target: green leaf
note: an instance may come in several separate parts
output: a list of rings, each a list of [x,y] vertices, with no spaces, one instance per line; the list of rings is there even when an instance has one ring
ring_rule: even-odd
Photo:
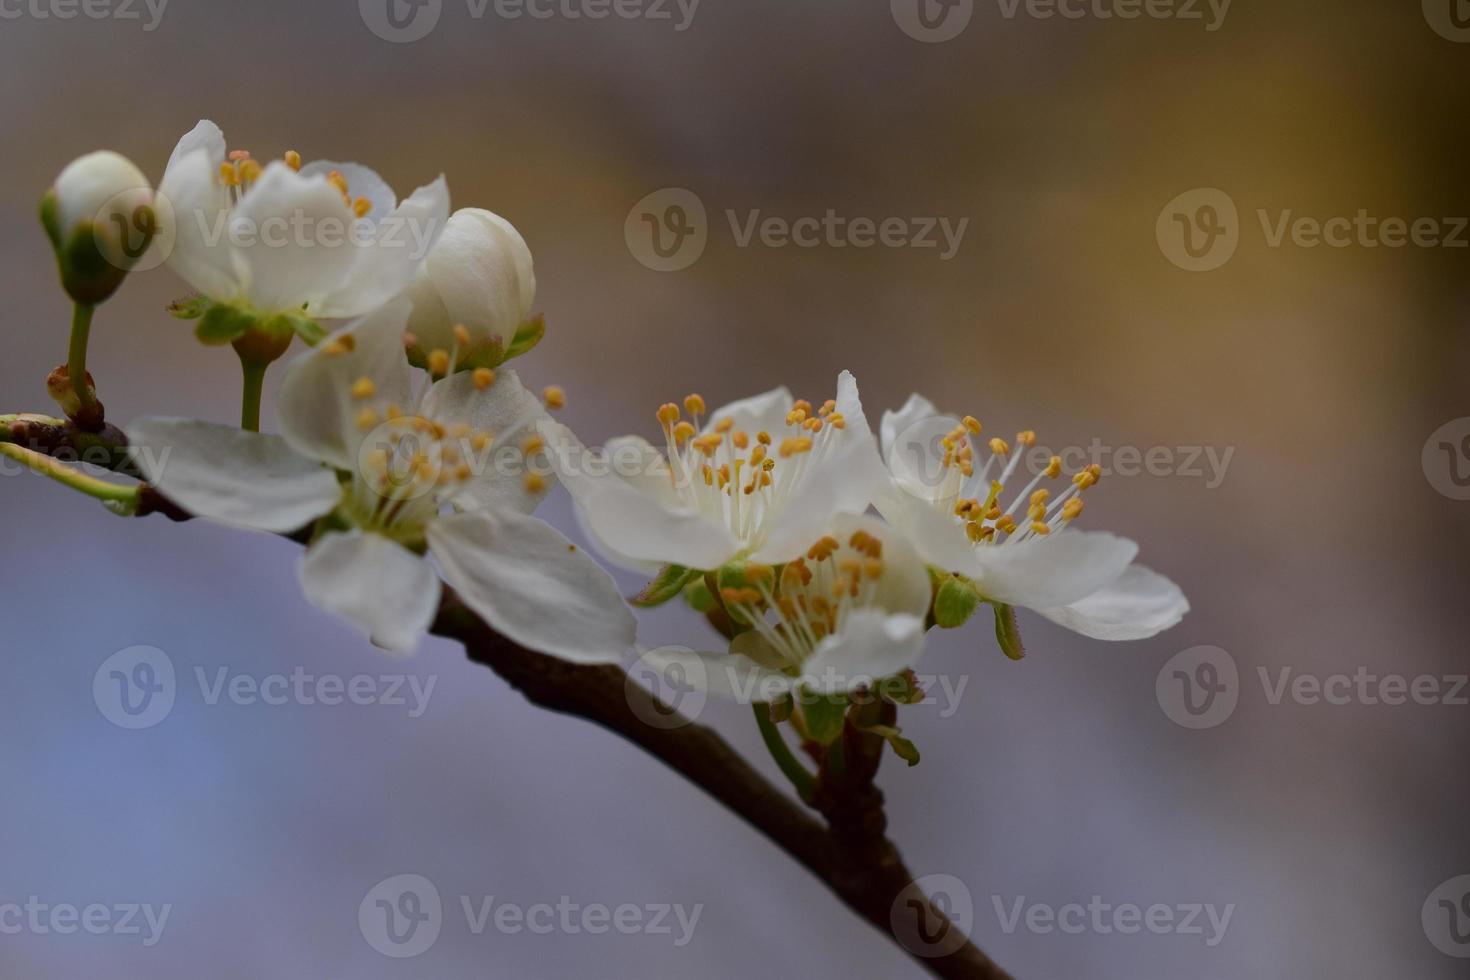
[[[200,319],[195,331],[198,339],[206,345],[217,346],[231,343],[243,335],[254,326],[255,318],[230,306],[222,304],[212,304]]]
[[[536,347],[545,336],[546,328],[544,315],[538,315],[519,328],[502,360],[507,360],[523,355]]]
[[[1014,608],[1000,603],[994,603],[996,637],[1004,653],[1013,661],[1021,661],[1025,655],[1024,646],[1019,631]]]
[[[980,598],[972,583],[957,576],[951,576],[939,588],[934,599],[934,617],[937,625],[942,628],[952,629],[964,626],[974,614],[980,603]]]
[[[800,705],[807,732],[811,739],[823,745],[830,745],[840,737],[843,731],[848,702],[846,697],[828,697],[805,692],[800,695]]]
[[[664,567],[652,581],[636,596],[632,599],[632,604],[641,608],[652,608],[660,606],[679,596],[690,583],[704,576],[701,571],[671,564]]]
[[[876,735],[885,739],[897,755],[907,763],[909,767],[917,766],[921,759],[920,753],[913,742],[902,737],[900,729],[884,725],[874,725],[858,728],[863,732]]]

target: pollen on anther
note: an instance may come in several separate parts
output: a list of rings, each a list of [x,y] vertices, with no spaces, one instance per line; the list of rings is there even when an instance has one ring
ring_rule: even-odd
[[[697,416],[705,414],[706,410],[706,404],[702,396],[695,394],[689,394],[684,401],[684,408],[686,412],[692,416]]]
[[[468,348],[471,344],[472,339],[468,329],[464,324],[456,324],[453,328],[453,335],[457,344],[463,348]]]
[[[495,375],[492,369],[482,367],[475,370],[472,375],[473,384],[477,390],[484,391],[488,389],[494,384]]]
[[[427,359],[427,363],[431,373],[436,376],[444,376],[449,373],[451,361],[449,352],[441,349],[437,349],[430,352]]]
[[[566,397],[564,389],[558,386],[548,386],[543,391],[542,395],[544,403],[548,409],[557,410],[565,407],[566,403]]]
[[[997,455],[1007,455],[1010,451],[1010,446],[1006,441],[998,437],[990,439],[989,446],[991,452]]]
[[[372,379],[366,376],[357,379],[350,388],[351,394],[355,399],[364,400],[371,398],[376,394],[376,387]]]
[[[377,423],[378,417],[376,412],[371,407],[365,407],[358,412],[355,419],[355,423],[358,429],[365,432],[371,430]]]
[[[357,197],[353,204],[353,213],[358,218],[364,218],[372,211],[372,202],[368,199],[364,197]]]
[[[965,416],[962,422],[963,427],[969,434],[976,435],[982,433],[983,427],[979,420],[972,416]]]
[[[288,150],[284,155],[284,160],[288,166],[294,171],[299,172],[302,166],[302,158],[299,152],[292,150]]]
[[[539,474],[531,473],[526,475],[524,482],[524,487],[526,492],[533,495],[538,495],[544,493],[547,488],[546,479]]]

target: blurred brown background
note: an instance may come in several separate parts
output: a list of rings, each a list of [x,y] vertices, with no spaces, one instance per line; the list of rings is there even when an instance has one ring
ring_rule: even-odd
[[[913,708],[906,725],[926,757],[916,770],[886,769],[893,832],[917,872],[953,875],[971,892],[977,941],[1020,977],[1460,977],[1465,963],[1434,948],[1420,909],[1436,886],[1469,871],[1466,705],[1271,704],[1256,673],[1466,675],[1468,504],[1445,495],[1451,458],[1426,472],[1420,456],[1432,432],[1470,413],[1466,246],[1273,245],[1259,216],[1434,218],[1444,236],[1470,208],[1463,170],[1470,48],[1430,27],[1450,4],[1235,1],[1222,21],[1157,18],[1040,18],[977,0],[966,29],[942,44],[909,37],[887,0],[704,0],[683,32],[673,20],[474,17],[464,0],[443,0],[438,26],[412,44],[375,37],[357,3],[171,0],[160,20],[40,16],[29,0],[1,18],[0,292],[8,306],[0,411],[48,410],[42,380],[64,356],[66,311],[34,213],[37,198],[68,159],[102,145],[124,152],[157,179],[178,135],[208,116],[241,148],[366,162],[404,194],[444,171],[455,202],[504,213],[532,244],[550,336],[520,370],[572,392],[566,418],[588,441],[651,428],[657,404],[698,389],[713,405],[782,383],[820,400],[843,367],[856,372],[872,422],[915,390],[1002,431],[1035,427],[1047,445],[1234,450],[1222,481],[1180,474],[1105,478],[1085,521],[1140,540],[1145,562],[1181,582],[1195,608],[1181,627],[1143,644],[1097,644],[1024,616],[1030,658],[1006,663],[982,624],[935,640],[924,669],[969,681],[958,712]],[[173,903],[167,935],[153,948],[115,936],[0,935],[0,977],[570,977],[911,976],[912,966],[753,833],[647,758],[578,723],[542,714],[439,642],[405,664],[387,660],[299,597],[292,546],[209,527],[123,522],[28,475],[3,479],[1,715],[0,901]],[[424,873],[450,896],[706,905],[692,942],[678,949],[664,936],[473,935],[459,921],[419,960],[380,957],[356,930],[357,902],[383,877]],[[383,709],[205,705],[196,688],[158,729],[123,733],[97,715],[90,679],[108,654],[136,643],[167,650],[188,686],[194,670],[400,672],[439,678],[423,718]],[[160,270],[138,276],[98,317],[91,362],[112,419],[167,413],[234,420],[238,380],[232,356],[202,348],[162,308],[185,288]],[[970,220],[956,257],[920,248],[739,247],[724,213]],[[996,905],[1085,903],[1096,894],[1109,903],[1235,905],[1225,937],[1007,932]],[[1171,656],[1201,644],[1226,649],[1240,668],[1239,708],[1217,728],[1186,730],[1161,711],[1154,680]],[[685,271],[659,274],[634,259],[624,221],[644,196],[668,187],[692,189],[709,211],[708,250]],[[1212,272],[1184,272],[1154,233],[1165,204],[1195,188],[1220,188],[1238,208],[1236,252]],[[703,716],[760,759],[748,711],[711,704]],[[644,643],[702,640],[697,624],[676,612],[647,618]],[[547,514],[573,526],[560,499]]]

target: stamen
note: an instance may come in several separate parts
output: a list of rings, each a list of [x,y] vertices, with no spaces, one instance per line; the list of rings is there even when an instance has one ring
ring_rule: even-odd
[[[495,379],[495,375],[494,371],[488,368],[481,367],[475,370],[472,375],[473,384],[477,390],[484,391],[493,386]]]
[[[559,386],[548,386],[542,392],[543,401],[548,409],[557,410],[564,408],[566,404],[566,397],[564,389]]]

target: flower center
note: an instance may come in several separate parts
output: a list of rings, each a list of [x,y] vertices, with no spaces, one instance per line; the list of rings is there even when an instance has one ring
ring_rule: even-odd
[[[230,151],[226,161],[221,164],[220,173],[221,180],[230,191],[231,206],[237,206],[263,172],[263,166],[246,150]],[[341,194],[345,205],[358,218],[366,217],[371,211],[371,202],[365,197],[354,198],[351,194],[348,181],[340,171],[334,170],[328,173],[327,179]],[[298,152],[291,150],[283,154],[283,160],[294,171],[300,172],[302,165],[302,158]]]
[[[975,546],[996,546],[1050,535],[1069,524],[1084,512],[1082,493],[1098,483],[1102,470],[1094,463],[1071,476],[1070,485],[1058,494],[1040,484],[1058,479],[1062,473],[1062,460],[1057,455],[1018,492],[1009,492],[1025,453],[1036,444],[1036,432],[1028,430],[1017,434],[1014,446],[1002,438],[992,438],[983,444],[978,463],[976,449],[983,425],[970,415],[939,441],[944,451],[939,487],[932,497],[933,506],[955,518]]]
[[[684,401],[684,410],[694,421],[683,420],[679,405],[667,403],[658,410],[657,417],[663,429],[672,485],[681,501],[706,516],[723,523],[741,541],[754,547],[765,538],[771,519],[798,488],[804,474],[833,448],[837,432],[846,428],[846,421],[830,400],[814,413],[811,402],[798,401],[786,418],[784,429],[774,434],[763,430],[752,434],[736,427],[733,419],[720,419],[700,433],[700,423],[706,407],[702,396],[690,395]]]
[[[879,605],[877,590],[885,571],[882,542],[861,530],[844,543],[830,536],[821,539],[804,557],[782,566],[778,586],[774,568],[757,565],[745,566],[742,583],[721,588],[721,598],[727,609],[747,620],[783,662],[766,666],[799,668],[825,638],[840,633],[851,610]]]

